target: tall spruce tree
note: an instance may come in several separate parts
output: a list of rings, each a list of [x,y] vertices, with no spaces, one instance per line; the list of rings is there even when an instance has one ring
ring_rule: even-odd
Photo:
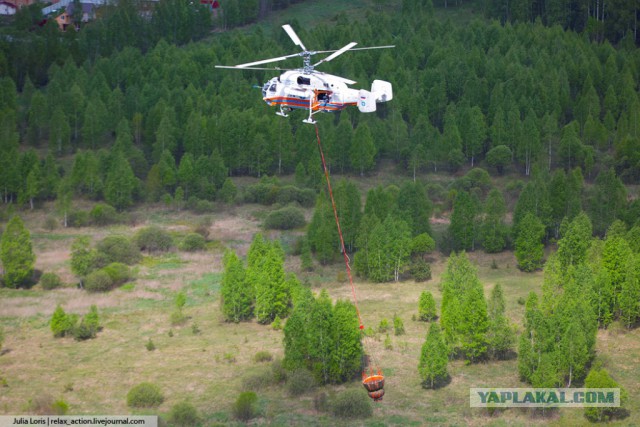
[[[469,260],[465,252],[457,254],[452,252],[442,277],[441,283],[442,293],[441,322],[446,342],[452,355],[459,355],[469,362],[474,362],[483,358],[487,352],[487,332],[489,325],[486,302],[483,291],[482,285],[478,279],[476,270]]]
[[[255,290],[253,285],[246,280],[246,272],[242,262],[233,251],[227,251],[224,255],[223,261],[224,271],[222,279],[221,294],[221,298],[222,310],[225,320],[237,323],[238,322],[251,319],[253,316],[253,305],[255,294]]]
[[[427,291],[422,291],[420,295],[418,308],[419,314],[418,318],[422,321],[431,321],[437,318],[436,303],[431,292]]]
[[[507,358],[513,349],[515,341],[515,334],[514,329],[507,319],[505,312],[506,305],[501,285],[498,282],[494,287],[491,293],[487,309],[489,322],[489,326],[487,332],[487,339],[489,348],[488,352],[491,357],[499,360]]]
[[[418,366],[419,375],[422,381],[423,387],[432,389],[445,382],[449,378],[448,369],[448,350],[442,335],[440,327],[437,322],[433,322],[430,326],[425,342],[422,347],[420,359]]]
[[[4,269],[3,281],[4,285],[11,288],[26,285],[32,277],[34,270],[36,257],[33,251],[30,233],[19,216],[14,216],[9,220],[0,240],[0,260]]]
[[[542,242],[544,235],[544,226],[538,218],[531,213],[527,213],[522,220],[518,229],[518,236],[515,243],[515,255],[517,259],[519,268],[526,272],[532,272],[541,267],[544,254],[544,246]]]
[[[488,195],[484,205],[484,217],[480,229],[480,239],[483,247],[486,252],[491,253],[501,252],[505,248],[508,232],[504,219],[506,214],[506,206],[504,198],[499,189],[492,189]]]
[[[457,251],[462,250],[473,250],[475,245],[477,218],[477,208],[471,196],[466,191],[462,190],[457,193],[454,202],[449,229],[449,233],[451,240],[452,249]]]

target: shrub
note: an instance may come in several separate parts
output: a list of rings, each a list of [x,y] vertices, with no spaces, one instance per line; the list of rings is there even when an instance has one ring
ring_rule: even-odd
[[[390,325],[388,319],[384,318],[380,321],[378,328],[378,330],[380,333],[384,333],[386,332],[390,329]]]
[[[168,417],[168,421],[171,426],[180,427],[191,427],[200,425],[200,417],[196,408],[188,402],[184,401],[174,405],[171,410]]]
[[[399,316],[395,315],[393,320],[394,326],[395,335],[397,336],[402,335],[406,332],[405,331],[404,325],[402,320]]]
[[[276,330],[280,330],[283,328],[282,323],[282,321],[278,315],[275,316],[274,320],[271,325],[272,329]]]
[[[145,349],[146,347],[147,351],[153,351],[156,349],[155,345],[152,340],[150,337],[145,345]]]
[[[213,202],[206,200],[197,200],[194,206],[190,208],[193,211],[198,214],[211,213],[215,208],[215,206]]]
[[[259,415],[258,408],[258,398],[256,393],[251,391],[241,392],[232,408],[233,416],[237,419],[243,421],[247,421],[251,419],[255,418]]]
[[[100,329],[99,322],[99,318],[97,308],[95,305],[92,305],[88,314],[84,316],[81,322],[78,326],[73,329],[73,335],[76,340],[84,340],[94,338]]]
[[[176,309],[171,313],[170,318],[170,323],[175,326],[180,325],[186,322],[187,318],[187,316],[183,314],[182,310],[180,309]]]
[[[410,272],[416,282],[421,282],[425,281],[430,280],[432,276],[430,264],[422,258],[417,258],[411,263],[410,268]]]
[[[296,369],[288,375],[287,382],[287,390],[291,396],[298,396],[306,393],[316,385],[314,377],[312,373],[305,369]]]
[[[268,387],[272,384],[273,380],[273,376],[269,370],[263,370],[257,373],[251,374],[243,378],[242,383],[242,390],[247,391],[251,391],[260,390]]]
[[[98,243],[96,247],[99,255],[101,255],[101,263],[106,263],[97,267],[101,267],[112,262],[120,262],[129,265],[137,264],[142,258],[138,249],[127,237],[119,235],[113,235],[106,237]]]
[[[384,346],[385,350],[392,350],[393,348],[392,340],[391,339],[388,333],[386,336],[384,342]]]
[[[84,227],[89,225],[89,218],[90,220],[89,212],[83,211],[70,211],[67,216],[67,222],[68,226],[73,227]]]
[[[111,289],[114,285],[113,281],[108,273],[102,269],[93,272],[88,275],[85,279],[84,283],[85,289],[91,292],[105,292]]]
[[[97,203],[89,213],[89,216],[93,225],[100,226],[104,226],[115,223],[119,222],[119,216],[115,208],[107,204]]]
[[[274,203],[278,195],[279,191],[279,187],[273,184],[260,182],[256,184],[250,185],[245,188],[244,198],[245,202],[250,203],[256,203],[266,205],[270,205]]]
[[[131,272],[129,267],[125,264],[119,262],[115,262],[108,265],[102,269],[110,278],[112,282],[112,287],[117,286],[126,282],[131,278]]]
[[[367,418],[373,415],[373,411],[368,395],[358,388],[346,390],[336,395],[330,404],[330,408],[333,415],[340,418]]]
[[[150,252],[168,251],[173,244],[171,236],[164,230],[156,226],[150,226],[142,229],[137,232],[134,238],[136,244],[140,250],[144,250]]]
[[[268,362],[272,361],[273,358],[271,354],[267,351],[260,351],[255,354],[254,359],[255,362],[258,363],[264,362]]]
[[[75,323],[74,320],[75,320],[74,316],[67,315],[62,307],[58,305],[51,318],[50,323],[50,328],[53,333],[54,337],[62,337],[69,334],[73,331]]]
[[[38,415],[63,415],[67,414],[69,408],[67,403],[61,399],[56,400],[50,395],[46,393],[38,395],[29,400],[27,407],[28,407],[28,412]]]
[[[72,332],[73,335],[76,340],[79,341],[90,339],[95,337],[96,331],[89,326],[84,319],[83,319],[78,326],[75,327]]]
[[[48,272],[43,274],[40,278],[40,283],[43,289],[48,290],[54,289],[62,285],[61,279],[57,274]]]
[[[286,230],[301,227],[305,224],[304,214],[300,209],[292,206],[288,206],[271,212],[266,217],[264,225],[266,229],[275,229]]]
[[[237,189],[231,178],[226,178],[223,184],[221,189],[217,192],[217,199],[225,203],[232,203],[235,201],[237,193]]]
[[[183,251],[191,252],[198,251],[205,249],[206,243],[205,238],[201,234],[195,233],[188,233],[182,240],[179,245],[179,249]]]
[[[51,216],[47,216],[43,225],[44,229],[48,231],[52,231],[56,229],[58,226],[58,221],[55,217]]]
[[[157,407],[164,401],[164,397],[160,389],[157,385],[147,382],[143,382],[133,387],[127,394],[127,406],[134,408],[144,408]]]
[[[281,359],[275,359],[271,365],[272,376],[275,383],[281,383],[287,380],[287,372],[283,366]]]

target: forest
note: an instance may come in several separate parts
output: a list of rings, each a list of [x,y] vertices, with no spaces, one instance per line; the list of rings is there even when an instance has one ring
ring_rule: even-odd
[[[314,127],[303,123],[304,113],[282,118],[262,102],[258,88],[275,74],[267,71],[214,69],[214,65],[231,65],[294,53],[297,49],[280,26],[288,22],[310,49],[336,49],[351,41],[396,48],[345,53],[351,57],[322,64],[322,71],[355,80],[355,87],[367,87],[373,79],[385,79],[394,85],[394,99],[369,115],[354,109],[316,116],[347,252],[357,281],[369,288],[412,286],[417,313],[407,331],[420,330],[419,343],[398,340],[406,333],[401,316],[416,310],[388,313],[362,332],[377,350],[409,352],[420,387],[440,394],[464,366],[506,366],[522,387],[612,387],[618,384],[609,374],[614,363],[599,356],[601,335],[613,331],[636,345],[640,313],[640,96],[640,52],[636,35],[637,4],[622,0],[606,3],[569,1],[363,1],[364,13],[338,12],[309,26],[300,14],[284,22],[285,11],[302,10],[315,1],[222,1],[216,14],[200,4],[163,0],[144,18],[136,1],[124,0],[101,9],[99,19],[63,33],[31,5],[0,27],[0,254],[3,291],[60,288],[60,277],[46,271],[39,279],[28,226],[35,215],[46,216],[45,229],[68,232],[66,277],[90,295],[110,294],[138,280],[168,253],[213,255],[221,329],[256,323],[278,337],[279,368],[292,396],[308,376],[320,387],[353,382],[367,348],[357,330],[356,308],[341,291],[316,289],[314,283],[345,282],[333,207],[319,159]],[[56,339],[102,340],[96,304],[84,315],[64,313],[60,303],[48,324]],[[249,220],[258,233],[217,242],[205,215],[230,216],[244,210],[260,212]],[[168,291],[172,330],[190,323],[185,313],[205,300],[196,284],[191,293]],[[315,394],[314,410],[343,418],[345,405],[360,405],[364,418],[373,412],[357,396]],[[244,387],[231,412],[239,420],[257,417],[255,387]],[[637,403],[630,403],[621,410],[584,410],[587,420],[638,419]],[[490,285],[485,281],[499,269],[496,259],[515,267],[507,275],[530,284],[525,290],[508,281]],[[178,236],[173,228],[192,220],[198,225]],[[150,210],[175,222],[141,219]],[[516,421],[559,415],[544,411]],[[299,58],[291,58],[282,67],[300,67]],[[236,363],[228,351],[224,362]],[[202,331],[192,322],[193,336]]]

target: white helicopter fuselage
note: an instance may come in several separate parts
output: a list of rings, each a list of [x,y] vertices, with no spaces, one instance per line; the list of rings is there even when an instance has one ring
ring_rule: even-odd
[[[285,112],[294,109],[302,109],[309,110],[311,115],[317,112],[332,112],[339,111],[349,106],[358,106],[362,112],[371,112],[376,110],[375,103],[380,102],[385,102],[392,99],[392,91],[390,83],[378,80],[373,82],[372,91],[353,89],[347,86],[357,82],[329,74],[316,72],[306,73],[302,70],[292,70],[273,78],[263,85],[262,92],[264,101],[271,106],[280,106],[280,115],[286,115]]]

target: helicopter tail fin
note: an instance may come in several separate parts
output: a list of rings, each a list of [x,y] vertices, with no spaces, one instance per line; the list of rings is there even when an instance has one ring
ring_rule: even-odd
[[[371,91],[376,102],[380,103],[389,101],[393,99],[393,92],[391,83],[386,81],[378,80],[373,80]]]
[[[360,111],[364,113],[375,112],[376,110],[376,99],[373,93],[367,90],[361,89],[359,91],[357,104]]]

